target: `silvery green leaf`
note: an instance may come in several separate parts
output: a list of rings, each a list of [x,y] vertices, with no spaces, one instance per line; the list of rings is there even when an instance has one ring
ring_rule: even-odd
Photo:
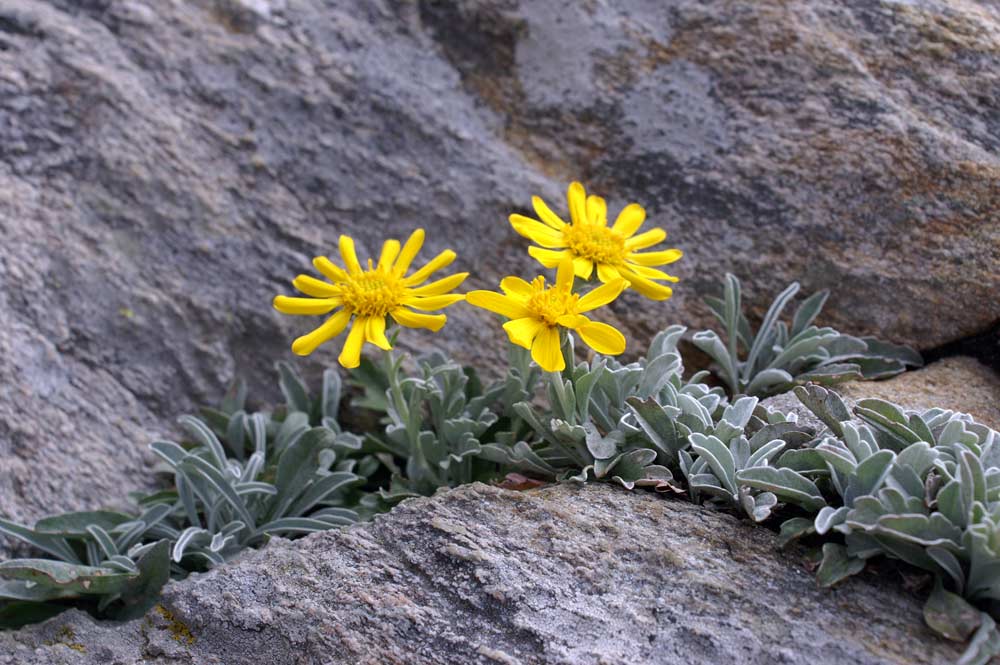
[[[231,414],[244,410],[247,392],[246,383],[241,378],[237,378],[229,386],[221,402],[220,408],[223,413]]]
[[[58,536],[38,533],[28,528],[0,518],[0,533],[13,537],[69,563],[77,564],[82,563],[78,556],[70,546],[66,540]]]
[[[800,287],[797,282],[793,282],[775,298],[764,317],[760,328],[757,333],[744,364],[742,376],[743,380],[747,380],[751,372],[755,371],[758,358],[766,346],[781,313],[785,306],[798,291]]]
[[[814,476],[829,475],[829,471],[825,460],[818,452],[810,448],[787,450],[778,458],[776,465],[777,467],[790,469],[799,473]]]
[[[926,553],[926,547],[894,537],[895,536],[871,535],[886,554],[899,559],[909,564],[930,572],[938,572],[938,566]]]
[[[46,559],[14,559],[0,562],[0,577],[30,581],[48,587],[81,594],[97,595],[118,593],[124,589],[127,581],[137,576],[132,573],[126,573],[102,567],[87,566]]]
[[[119,553],[118,549],[110,535],[102,528],[98,525],[92,524],[87,526],[87,532],[92,536],[94,540],[100,548],[103,554],[103,559],[109,559],[118,555]]]
[[[637,423],[657,453],[657,461],[661,464],[668,464],[676,461],[678,453],[687,445],[687,441],[681,437],[673,419],[669,417],[665,409],[652,399],[639,399],[635,397],[628,397],[626,402]]]
[[[246,441],[246,422],[247,416],[245,412],[241,411],[237,411],[230,416],[225,433],[225,442],[226,446],[233,454],[237,459],[242,461],[245,455]]]
[[[592,456],[596,459],[609,459],[616,454],[624,438],[622,432],[616,430],[611,432],[606,436],[602,436],[593,424],[588,422],[584,425],[586,446]]]
[[[745,391],[749,395],[764,397],[780,393],[785,391],[794,384],[795,378],[788,372],[783,369],[775,368],[769,368],[755,374],[753,378],[749,383]]]
[[[279,384],[288,406],[289,410],[299,411],[309,414],[311,405],[307,390],[304,384],[290,364],[283,362],[277,362],[276,366],[279,372],[280,378]]]
[[[655,460],[655,452],[648,449],[636,449],[625,453],[620,456],[608,473],[613,472],[612,479],[620,483],[627,489],[632,489],[637,481],[647,478],[646,467]]]
[[[913,443],[921,440],[920,436],[910,429],[908,416],[897,406],[884,400],[872,398],[861,400],[855,405],[854,411],[857,416],[883,435],[880,440],[884,447],[888,447],[898,452]]]
[[[328,530],[341,525],[331,521],[320,519],[297,517],[285,517],[266,523],[257,529],[257,534],[296,533],[310,533]]]
[[[751,453],[749,443],[745,436],[741,435],[730,439],[729,449],[734,459],[736,468],[743,468],[749,465],[749,461]]]
[[[844,437],[844,432],[841,423],[851,420],[851,415],[843,401],[835,392],[815,385],[796,386],[793,391],[803,405],[807,407],[813,414],[829,427],[832,432],[839,437]]]
[[[984,611],[981,615],[981,625],[970,641],[965,651],[955,665],[988,665],[996,655],[1000,654],[1000,632],[991,616]]]
[[[813,521],[809,519],[800,517],[796,517],[785,521],[781,524],[778,540],[779,547],[784,547],[794,540],[815,532]]]
[[[764,492],[755,496],[751,494],[748,488],[742,488],[739,495],[741,505],[748,516],[756,522],[762,522],[770,516],[772,511],[777,504],[777,497],[773,494],[769,492]]]
[[[77,539],[86,537],[90,534],[86,528],[92,525],[107,531],[121,524],[133,520],[132,516],[118,512],[110,511],[78,511],[55,515],[39,519],[36,523],[34,529],[36,533]]]
[[[966,514],[971,513],[973,502],[986,502],[986,482],[982,467],[977,457],[969,451],[962,449],[959,454],[960,490],[960,498]]]
[[[812,449],[818,454],[834,469],[845,475],[849,475],[855,472],[857,466],[857,462],[853,454],[834,439],[828,438]]]
[[[710,411],[700,401],[686,394],[680,393],[677,396],[677,406],[681,409],[683,413],[677,420],[686,424],[694,431],[707,431],[713,427],[713,421]]]
[[[744,466],[747,467],[752,467],[764,465],[770,465],[771,461],[775,456],[779,455],[786,445],[784,441],[780,439],[775,439],[759,447],[749,458]]]
[[[255,523],[243,501],[226,479],[218,470],[209,463],[197,457],[191,456],[180,465],[179,470],[185,472],[190,480],[201,479],[226,501],[247,524]],[[206,505],[212,505],[212,501],[203,491],[201,498]],[[198,493],[198,485],[194,484],[195,490]]]
[[[692,339],[693,344],[712,358],[720,367],[722,380],[726,383],[733,395],[740,391],[739,380],[734,358],[730,356],[729,352],[722,341],[714,331],[702,331],[695,334]]]
[[[313,428],[303,435],[280,456],[274,483],[277,493],[272,502],[269,516],[273,518],[285,516],[288,508],[315,472],[317,466],[319,451],[333,445],[337,434],[325,428]],[[255,520],[243,517],[248,524],[254,524]]]
[[[47,586],[24,580],[2,580],[0,584],[0,601],[19,601],[42,602],[60,599],[78,598],[80,594],[74,591]],[[6,628],[9,627],[0,620],[0,626]]]
[[[943,547],[935,546],[927,547],[927,553],[941,568],[950,578],[954,584],[956,589],[959,594],[963,593],[965,586],[965,573],[961,563],[953,552]]]
[[[811,325],[825,304],[829,295],[829,290],[823,290],[813,294],[801,303],[794,314],[792,326],[790,333],[793,338]]]
[[[189,416],[181,416],[178,421],[191,435],[196,443],[205,447],[209,452],[212,463],[216,469],[221,470],[225,467],[227,459],[223,446],[211,429],[201,421],[196,418]]]
[[[926,547],[935,546],[944,547],[953,546],[958,549],[962,531],[938,512],[930,515],[917,514],[897,515],[885,515],[879,518],[872,533],[883,536],[890,536],[897,539]]]
[[[855,532],[848,530],[845,533],[845,542],[849,556],[853,558],[865,559],[883,555],[885,552],[882,546],[874,537],[862,532]],[[840,526],[836,530],[843,530]]]
[[[171,559],[176,562],[180,562],[184,556],[185,552],[189,546],[208,543],[212,534],[205,529],[191,526],[185,529],[181,533],[174,545],[171,551]]]
[[[714,435],[722,441],[727,441],[736,436],[742,434],[759,400],[755,397],[741,397],[726,407],[718,423],[715,428]]]
[[[813,439],[813,435],[805,431],[803,427],[793,422],[779,422],[765,425],[753,433],[749,441],[751,450],[756,451],[762,446],[771,442],[776,439],[782,440],[790,449],[798,448]]]
[[[864,559],[850,558],[845,546],[833,543],[825,543],[822,548],[823,558],[817,573],[817,580],[822,587],[830,587],[862,571],[866,563]]]
[[[590,413],[591,395],[600,378],[603,374],[607,365],[602,361],[592,370],[583,374],[575,383],[576,387],[577,416],[581,421],[585,421]]]
[[[825,386],[835,385],[841,383],[863,379],[864,375],[861,367],[854,363],[834,363],[830,364],[823,364],[808,371],[795,375],[795,381],[801,383],[813,383]]]
[[[755,467],[740,471],[735,475],[738,483],[774,493],[781,499],[798,505],[808,510],[818,510],[826,505],[826,501],[813,482],[799,473],[788,468]]]
[[[902,345],[898,345],[883,341],[873,337],[863,337],[862,340],[867,344],[867,355],[873,357],[877,357],[889,360],[895,360],[907,365],[914,367],[919,367],[923,366],[923,360],[919,352],[907,346]]]
[[[731,495],[735,496],[737,493],[735,460],[731,452],[723,442],[716,437],[695,433],[690,436],[690,442],[694,451],[702,458],[704,458],[715,475]]]
[[[294,411],[287,414],[284,420],[278,428],[272,444],[275,455],[278,455],[311,428],[308,414],[300,411]],[[255,441],[254,450],[259,449]]]
[[[881,450],[858,464],[854,471],[849,477],[844,496],[845,505],[851,506],[857,497],[874,494],[882,485],[890,471],[896,454],[888,450]]]
[[[814,522],[815,532],[821,535],[825,534],[834,527],[844,522],[847,515],[850,509],[844,505],[835,509],[829,506],[824,506],[817,514]]]
[[[323,374],[320,415],[323,417],[337,420],[342,391],[342,382],[339,374],[336,370],[330,369],[326,369]]]

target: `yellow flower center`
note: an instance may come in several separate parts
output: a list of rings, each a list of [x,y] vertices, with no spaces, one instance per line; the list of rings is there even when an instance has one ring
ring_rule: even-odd
[[[550,326],[556,325],[559,317],[568,314],[577,314],[576,308],[579,295],[571,292],[570,288],[566,286],[562,287],[555,285],[546,288],[544,277],[537,277],[532,283],[533,293],[527,301],[527,306],[535,318],[543,321]]]
[[[605,226],[598,226],[590,224],[573,224],[566,226],[563,230],[563,234],[568,247],[576,256],[589,259],[597,263],[610,264],[615,265],[623,262],[626,254],[625,245],[625,240],[620,234]]]
[[[342,298],[345,309],[361,317],[376,317],[385,316],[391,311],[399,306],[403,295],[404,287],[400,279],[387,270],[372,267],[372,263],[369,259],[368,269],[359,275],[351,275],[348,281],[342,283]]]

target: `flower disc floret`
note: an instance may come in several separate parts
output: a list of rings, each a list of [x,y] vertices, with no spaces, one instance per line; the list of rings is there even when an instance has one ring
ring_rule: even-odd
[[[502,315],[510,319],[502,326],[512,343],[531,350],[532,359],[545,371],[560,371],[566,368],[561,346],[561,329],[575,330],[585,343],[599,353],[616,356],[625,350],[626,340],[622,333],[610,325],[589,319],[583,314],[614,301],[626,286],[626,281],[621,278],[599,286],[582,296],[573,291],[574,267],[572,258],[566,257],[559,265],[555,284],[547,286],[544,277],[539,276],[530,283],[518,277],[510,276],[503,279],[500,285],[502,293],[484,290],[469,292],[466,297],[470,304]]]
[[[446,322],[446,315],[422,313],[441,309],[463,299],[465,295],[449,293],[464,281],[468,273],[458,273],[427,283],[431,274],[452,263],[457,255],[451,250],[444,250],[417,271],[407,274],[413,260],[423,245],[425,235],[423,229],[416,229],[403,246],[395,238],[385,241],[376,265],[370,258],[365,269],[357,258],[353,239],[342,234],[339,240],[339,250],[344,266],[338,266],[326,257],[316,257],[312,264],[326,280],[307,275],[298,275],[293,282],[294,287],[308,297],[275,296],[273,303],[275,309],[287,314],[306,315],[333,314],[319,327],[293,341],[292,350],[299,355],[308,355],[325,342],[350,329],[338,360],[345,367],[351,368],[359,366],[362,349],[365,341],[385,350],[392,348],[385,334],[388,316],[403,327],[439,330]]]

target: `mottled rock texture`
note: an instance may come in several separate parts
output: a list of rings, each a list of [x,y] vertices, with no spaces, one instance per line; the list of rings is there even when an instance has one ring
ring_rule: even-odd
[[[477,271],[469,286],[493,286],[501,275],[535,270],[504,218],[541,193],[559,209],[566,182],[579,177],[615,207],[637,200],[686,252],[676,299],[660,305],[627,298],[607,314],[629,331],[635,348],[666,323],[705,324],[701,295],[717,290],[724,269],[740,274],[757,309],[791,279],[834,291],[825,323],[927,348],[974,333],[998,318],[1000,90],[1000,17],[993,6],[968,0],[809,2],[498,0],[451,2],[204,0],[0,0],[0,513],[24,521],[50,511],[106,505],[146,482],[148,440],[195,404],[216,400],[235,372],[249,377],[253,396],[273,397],[271,365],[310,324],[272,313],[269,300],[342,232],[354,233],[365,251],[420,224],[431,230],[428,251],[455,246],[459,268]],[[440,341],[461,357],[495,365],[503,357],[499,329],[486,314],[459,307]],[[430,335],[406,335],[410,347],[427,347]],[[332,363],[336,349],[318,357]]]
[[[233,565],[168,586],[162,605],[138,621],[114,627],[75,611],[13,634],[0,634],[0,664],[257,664],[552,664],[624,665],[629,663],[861,665],[954,662],[959,648],[933,636],[922,624],[920,600],[901,585],[898,572],[867,572],[832,590],[821,590],[804,566],[802,550],[777,551],[774,534],[729,515],[681,501],[605,485],[560,485],[520,494],[477,484],[406,503],[374,522],[293,542],[279,540]]]

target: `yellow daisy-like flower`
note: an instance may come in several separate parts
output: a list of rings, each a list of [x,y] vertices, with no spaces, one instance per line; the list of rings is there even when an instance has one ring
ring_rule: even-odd
[[[658,227],[636,234],[645,220],[645,210],[637,204],[631,203],[622,210],[611,228],[607,223],[607,207],[603,197],[587,196],[582,183],[574,182],[569,187],[567,197],[572,222],[568,225],[537,196],[532,197],[533,206],[539,220],[516,214],[510,215],[509,221],[518,233],[538,244],[529,248],[529,254],[547,268],[554,268],[567,256],[573,259],[575,275],[588,280],[595,270],[601,282],[608,283],[623,277],[634,290],[654,300],[664,300],[672,296],[672,289],[660,281],[676,282],[680,279],[653,267],[673,263],[682,257],[681,249],[671,249],[649,252],[638,252],[664,241],[667,232]]]
[[[412,310],[428,311],[439,310],[463,299],[465,295],[449,293],[463,282],[469,273],[458,273],[424,284],[432,273],[451,264],[457,256],[453,250],[444,250],[420,269],[407,276],[407,271],[423,244],[425,235],[423,229],[416,229],[402,247],[397,239],[385,240],[376,266],[370,258],[364,269],[357,258],[353,239],[342,234],[339,239],[339,251],[345,268],[338,267],[326,257],[316,257],[312,264],[329,282],[307,275],[298,275],[293,282],[294,287],[309,298],[276,296],[272,304],[279,312],[298,315],[322,315],[338,310],[318,328],[294,341],[291,348],[297,355],[308,355],[323,343],[342,333],[354,319],[338,360],[343,367],[351,368],[359,366],[362,347],[366,341],[386,351],[392,348],[385,334],[387,315],[402,326],[437,331],[446,323],[446,316],[442,314],[426,314]]]
[[[625,337],[613,326],[591,320],[582,314],[614,301],[626,286],[626,280],[619,278],[601,285],[582,296],[573,292],[574,270],[572,259],[566,258],[559,264],[555,285],[546,286],[544,277],[539,276],[530,283],[518,277],[508,276],[499,283],[503,293],[483,290],[469,292],[466,297],[469,304],[498,313],[511,319],[503,327],[512,343],[531,350],[532,359],[544,370],[551,372],[562,371],[566,365],[561,349],[560,327],[575,330],[587,345],[603,355],[619,355],[626,347]]]

